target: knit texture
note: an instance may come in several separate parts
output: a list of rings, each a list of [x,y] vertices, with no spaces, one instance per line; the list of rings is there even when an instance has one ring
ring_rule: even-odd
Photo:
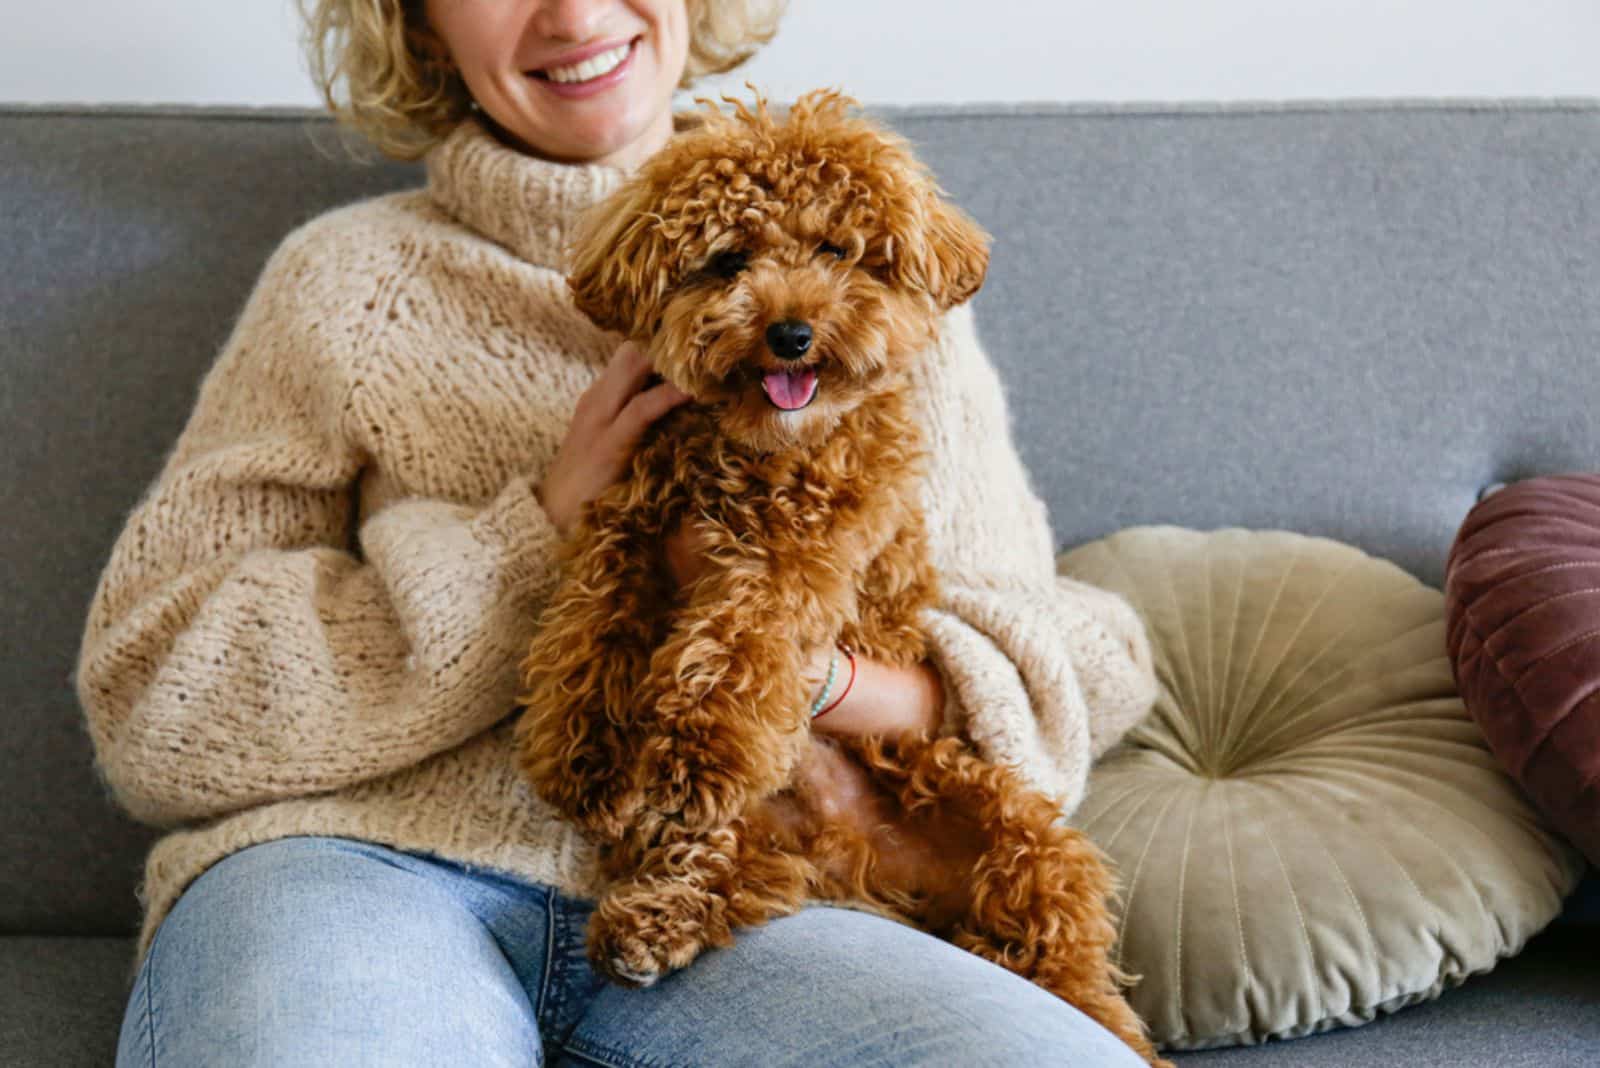
[[[173,830],[152,849],[141,894],[146,911],[141,954],[179,893],[212,863],[251,844],[294,835],[344,835],[496,869],[588,897],[598,888],[592,849],[531,792],[514,769],[511,726],[518,663],[557,578],[558,536],[533,492],[563,438],[575,403],[617,344],[572,307],[561,268],[574,218],[625,178],[617,169],[553,165],[512,151],[469,121],[428,157],[428,188],[362,202],[320,217],[290,235],[275,253],[203,386],[189,424],[117,542],[92,604],[76,678],[102,776],[134,817]],[[930,546],[945,600],[924,619],[947,691],[946,730],[965,732],[988,758],[1009,762],[1071,810],[1081,797],[1089,763],[1148,711],[1156,690],[1140,621],[1117,597],[1057,577],[1047,516],[1012,445],[1002,388],[965,308],[952,312],[913,380],[932,453],[925,498]]]

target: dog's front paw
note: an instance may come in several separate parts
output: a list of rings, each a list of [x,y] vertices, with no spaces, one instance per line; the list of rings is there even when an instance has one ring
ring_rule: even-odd
[[[588,950],[593,967],[612,980],[627,987],[647,987],[670,972],[689,965],[710,943],[706,923],[709,911],[703,892],[680,884],[639,883],[609,892],[591,917],[588,932]]]
[[[701,832],[725,826],[740,816],[750,802],[751,791],[744,775],[722,762],[714,762],[665,748],[651,761],[646,779],[645,806],[691,832]]]

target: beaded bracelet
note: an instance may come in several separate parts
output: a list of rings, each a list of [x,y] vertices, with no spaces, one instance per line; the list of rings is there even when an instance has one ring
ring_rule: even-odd
[[[828,672],[822,690],[812,703],[809,710],[811,719],[815,719],[821,714],[820,710],[828,697],[836,677],[838,662],[837,650],[831,655]]]
[[[841,644],[836,648],[847,657],[850,665],[850,674],[845,686],[836,698],[820,711],[813,711],[812,720],[818,719],[835,709],[845,700],[852,688],[857,675],[857,664],[853,651],[849,646]]]

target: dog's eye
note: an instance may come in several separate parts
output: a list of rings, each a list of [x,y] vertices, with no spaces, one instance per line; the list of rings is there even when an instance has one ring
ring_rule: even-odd
[[[843,248],[832,243],[824,242],[818,246],[818,253],[830,256],[837,260],[843,260],[847,254]]]
[[[721,252],[712,257],[708,262],[706,268],[712,274],[725,279],[731,279],[743,271],[748,267],[748,256],[744,251],[731,250]]]

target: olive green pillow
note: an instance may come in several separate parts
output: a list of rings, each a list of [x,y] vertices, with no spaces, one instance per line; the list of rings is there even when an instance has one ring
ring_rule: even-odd
[[[1578,854],[1550,831],[1499,767],[1456,693],[1445,647],[1443,597],[1395,566],[1335,542],[1281,532],[1223,531],[1204,533],[1165,527],[1132,529],[1077,549],[1059,560],[1060,572],[1121,594],[1139,611],[1151,634],[1161,688],[1155,712],[1096,766],[1075,821],[1114,859],[1121,875],[1120,963],[1143,978],[1130,997],[1162,1046],[1183,1049],[1250,1043],[1352,1025],[1434,996],[1513,953],[1555,916],[1583,870]]]

